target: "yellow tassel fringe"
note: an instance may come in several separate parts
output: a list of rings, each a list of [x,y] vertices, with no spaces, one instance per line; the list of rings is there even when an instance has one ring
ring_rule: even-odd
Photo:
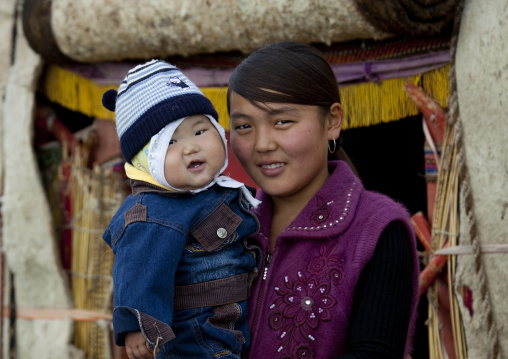
[[[402,118],[418,114],[418,109],[405,94],[403,87],[405,83],[410,82],[421,86],[445,108],[449,97],[449,65],[434,70],[413,77],[384,80],[378,83],[365,83],[341,87],[340,92],[345,113],[343,129],[364,127],[398,120]],[[41,92],[45,94],[51,102],[55,102],[71,110],[82,113],[88,116],[104,119],[114,120],[114,113],[104,108],[101,101],[103,93],[109,89],[113,88],[117,89],[118,84],[106,85],[100,85],[78,74],[52,64],[47,69],[41,83]],[[227,112],[226,99],[227,87],[208,87],[201,89],[214,105],[219,115],[220,123],[225,129],[229,131],[229,117]]]

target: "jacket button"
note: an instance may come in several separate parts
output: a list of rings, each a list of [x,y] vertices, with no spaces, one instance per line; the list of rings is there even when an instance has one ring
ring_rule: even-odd
[[[223,228],[219,228],[217,231],[217,236],[222,239],[226,238],[227,236],[227,230]]]

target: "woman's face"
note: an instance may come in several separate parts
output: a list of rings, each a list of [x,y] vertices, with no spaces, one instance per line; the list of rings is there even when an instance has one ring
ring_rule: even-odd
[[[230,110],[231,124],[230,137],[232,150],[247,173],[264,192],[273,197],[281,197],[296,196],[301,197],[307,201],[318,191],[328,178],[327,159],[328,139],[337,138],[340,131],[340,126],[330,126],[330,116],[324,115],[319,107],[302,105],[279,103],[270,103],[260,108],[255,106],[247,100],[232,91],[230,99]],[[337,104],[340,109],[340,123],[342,120],[342,108]]]

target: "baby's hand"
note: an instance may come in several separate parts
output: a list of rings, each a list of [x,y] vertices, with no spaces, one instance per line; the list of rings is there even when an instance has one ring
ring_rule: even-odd
[[[129,359],[148,359],[153,358],[153,351],[148,348],[148,344],[146,340],[141,332],[131,332],[126,334],[125,341],[126,351]]]

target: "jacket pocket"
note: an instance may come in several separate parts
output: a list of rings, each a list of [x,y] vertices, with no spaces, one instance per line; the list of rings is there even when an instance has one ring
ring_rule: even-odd
[[[241,217],[233,212],[227,205],[222,204],[201,223],[191,231],[191,235],[198,241],[205,251],[209,252],[213,251],[223,244],[230,237],[232,236],[242,221]]]

